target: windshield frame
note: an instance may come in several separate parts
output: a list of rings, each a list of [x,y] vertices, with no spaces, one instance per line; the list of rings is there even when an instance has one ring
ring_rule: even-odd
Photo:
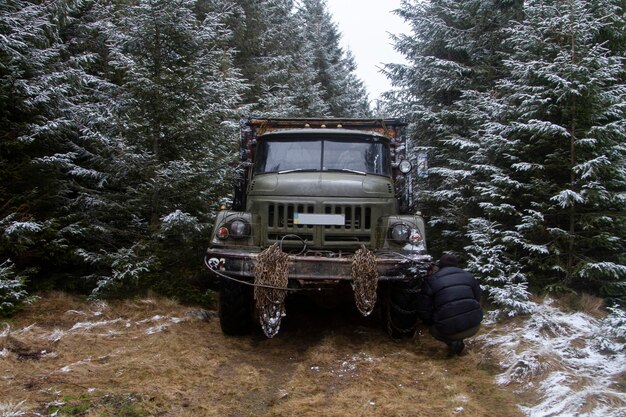
[[[321,134],[268,134],[258,137],[255,149],[255,159],[253,171],[255,175],[273,173],[284,174],[294,172],[343,172],[364,175],[392,176],[390,140],[384,136],[363,134],[357,133],[352,135],[320,133]],[[308,156],[298,161],[291,161],[293,164],[284,164],[290,158],[283,158],[279,160],[280,164],[273,167],[267,168],[267,151],[269,143],[290,143],[298,147],[297,151],[303,152],[302,147],[305,142],[311,145],[307,150]],[[350,165],[340,157],[350,151],[354,158],[350,160]],[[367,151],[373,147],[374,162],[367,158]],[[283,153],[290,153],[289,149],[283,151]],[[264,160],[265,166],[260,165]],[[350,144],[351,146],[340,146]],[[341,154],[336,152],[342,150]]]

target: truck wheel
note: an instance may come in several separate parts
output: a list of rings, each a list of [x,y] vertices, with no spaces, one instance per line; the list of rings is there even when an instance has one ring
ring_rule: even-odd
[[[241,335],[248,334],[252,329],[253,318],[252,313],[252,287],[247,285],[241,284],[230,279],[222,278],[221,282],[219,302],[219,312],[220,324],[222,332],[227,335]]]
[[[421,282],[421,278],[414,278],[407,282],[390,283],[387,294],[384,312],[384,319],[387,331],[391,337],[396,339],[413,337],[416,331],[418,322],[417,303],[417,294],[420,290]]]

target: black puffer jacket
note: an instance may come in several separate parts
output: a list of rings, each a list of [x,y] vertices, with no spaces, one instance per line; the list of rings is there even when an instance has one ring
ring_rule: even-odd
[[[418,309],[420,317],[423,321],[434,326],[442,335],[453,335],[476,326],[482,321],[483,314],[480,302],[481,289],[476,279],[469,273],[457,267],[444,267],[431,277],[424,280],[419,298]]]

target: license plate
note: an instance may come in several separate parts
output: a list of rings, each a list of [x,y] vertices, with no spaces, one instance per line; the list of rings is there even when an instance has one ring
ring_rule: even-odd
[[[298,213],[294,213],[294,224],[297,225],[345,225],[345,215],[341,214],[318,214]]]

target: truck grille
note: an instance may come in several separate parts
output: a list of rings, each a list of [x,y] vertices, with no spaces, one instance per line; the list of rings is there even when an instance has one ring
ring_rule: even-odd
[[[267,220],[268,241],[275,241],[283,239],[283,243],[298,242],[307,239],[308,245],[328,247],[357,247],[364,243],[369,243],[371,239],[372,226],[376,218],[371,206],[355,204],[322,204],[316,205],[312,203],[268,203]],[[345,225],[329,225],[319,226],[294,224],[294,213],[325,214],[341,214],[345,216]]]

